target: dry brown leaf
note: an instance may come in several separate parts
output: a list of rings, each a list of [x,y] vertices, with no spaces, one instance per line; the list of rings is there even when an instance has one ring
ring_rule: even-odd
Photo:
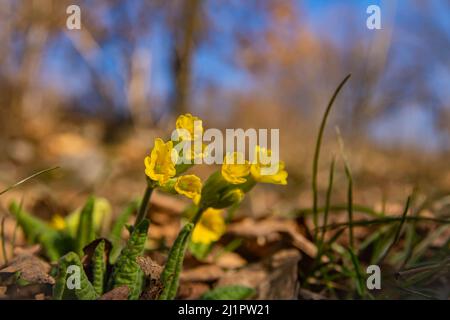
[[[186,202],[176,198],[173,196],[166,195],[161,193],[162,192],[155,191],[152,195],[151,199],[151,203],[153,207],[152,210],[161,211],[169,214],[178,215],[183,211],[186,206]]]
[[[24,247],[15,247],[14,250],[14,254],[15,256],[26,255],[34,255],[38,254],[41,250],[42,249],[40,245],[41,244],[33,244],[35,245]]]
[[[150,279],[147,286],[143,291],[141,295],[140,300],[155,300],[159,297],[163,290],[163,286],[162,282],[158,279]]]
[[[129,295],[129,291],[130,291],[128,286],[124,285],[124,286],[117,287],[107,292],[100,297],[99,300],[127,300]]]
[[[224,272],[221,268],[216,265],[203,265],[192,269],[185,270],[181,273],[180,278],[181,281],[190,282],[203,282],[214,281],[218,279],[223,276]]]
[[[280,251],[262,262],[251,264],[237,271],[230,271],[226,273],[224,277],[219,280],[216,286],[241,285],[253,288],[257,291],[256,299],[296,299],[298,294],[298,262],[300,258],[300,253],[294,249],[289,249]]]
[[[292,244],[309,256],[313,258],[317,255],[317,247],[310,241],[303,236],[298,229],[298,228],[293,220],[283,220],[271,218],[257,221],[247,218],[238,223],[234,223],[229,226],[228,232],[239,237],[250,237],[255,238],[260,245],[264,245],[266,241],[273,241],[277,239],[275,235],[282,233],[288,234],[292,239]]]
[[[210,289],[208,285],[204,283],[196,282],[181,282],[180,285],[177,297],[177,299],[183,299],[190,300],[199,299],[204,293]]]
[[[144,273],[146,277],[151,278],[149,279],[155,280],[160,279],[161,274],[163,269],[163,267],[154,261],[149,257],[148,256],[142,257],[144,256],[137,256],[136,261]]]
[[[21,278],[31,283],[42,284],[54,284],[55,282],[54,278],[49,275],[51,267],[48,263],[41,259],[35,256],[27,254],[23,254],[15,257],[8,265],[8,266],[0,270],[0,275],[13,275],[18,272],[20,272]]]
[[[237,269],[242,267],[246,265],[247,261],[238,254],[234,252],[224,252],[219,255],[214,261],[216,265],[224,269]]]

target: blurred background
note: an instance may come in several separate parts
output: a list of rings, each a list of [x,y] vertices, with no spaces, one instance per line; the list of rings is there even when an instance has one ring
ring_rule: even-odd
[[[151,149],[154,137],[171,133],[177,115],[187,112],[200,116],[206,127],[229,128],[280,128],[281,157],[285,159],[290,176],[288,187],[263,189],[261,201],[250,201],[250,212],[285,211],[310,206],[312,153],[321,117],[334,88],[349,72],[353,76],[338,98],[330,117],[320,162],[319,187],[325,191],[330,158],[339,154],[335,128],[339,126],[355,179],[355,197],[360,202],[375,205],[386,203],[397,209],[413,188],[425,194],[441,193],[450,190],[450,171],[448,159],[450,152],[450,1],[323,1],[319,0],[179,1],[140,0],[122,1],[0,0],[0,189],[38,170],[57,165],[62,167],[46,178],[48,183],[36,183],[5,195],[4,201],[19,195],[31,199],[44,196],[70,207],[78,206],[87,193],[95,192],[119,203],[140,195],[144,185],[143,158]],[[366,27],[367,7],[375,3],[381,7],[381,30],[370,30]],[[68,30],[66,7],[75,3],[81,7],[81,30]],[[345,200],[345,177],[341,169],[337,174],[337,199],[341,191]],[[65,209],[51,207],[53,212]]]

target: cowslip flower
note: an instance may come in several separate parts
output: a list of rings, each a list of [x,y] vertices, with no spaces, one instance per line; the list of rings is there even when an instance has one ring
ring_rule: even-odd
[[[166,183],[171,177],[175,176],[176,172],[175,165],[176,153],[173,148],[173,142],[169,140],[166,144],[161,138],[156,138],[155,143],[150,155],[146,157],[144,161],[145,165],[145,173],[151,180],[156,181],[162,184]]]
[[[174,188],[176,192],[185,196],[193,200],[194,204],[198,204],[200,199],[202,188],[202,183],[199,177],[192,175],[183,175],[178,178],[175,183]]]
[[[199,118],[189,113],[181,115],[177,118],[176,123],[176,128],[179,134],[180,140],[195,140],[199,138],[203,132],[202,120]]]
[[[267,164],[263,164],[260,157],[271,158],[271,150],[257,146],[256,145],[255,152],[255,157],[256,161],[251,166],[250,171],[252,176],[257,182],[266,183],[285,185],[287,184],[287,180],[288,174],[285,168],[283,160],[276,164],[272,164],[268,163]],[[264,174],[263,169],[267,169],[274,165],[278,166],[275,174]]]
[[[60,215],[58,214],[54,214],[56,215],[53,215],[50,222],[50,226],[57,230],[64,230],[66,227],[66,222],[64,218]]]
[[[232,184],[241,184],[247,182],[246,178],[250,173],[250,165],[247,160],[244,159],[244,155],[242,153],[235,152],[231,153],[227,153],[225,157],[224,162],[221,169],[221,173],[224,179],[228,182]]]
[[[200,220],[196,225],[193,231],[192,236],[192,243],[198,243],[209,244],[218,240],[225,233],[226,227],[225,221],[223,215],[222,210],[209,208],[204,211],[202,216]]]

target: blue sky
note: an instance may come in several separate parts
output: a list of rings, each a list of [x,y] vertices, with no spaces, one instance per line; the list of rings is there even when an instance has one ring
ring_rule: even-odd
[[[220,2],[208,0],[207,5],[208,14],[221,33],[210,38],[207,45],[200,46],[196,52],[193,62],[194,80],[195,89],[199,90],[211,84],[225,91],[245,91],[253,85],[252,79],[243,69],[231,62],[230,58],[236,45],[233,35],[233,27],[244,28],[249,31],[258,29],[265,23],[263,17],[253,13],[251,6],[240,6],[235,10],[238,2],[232,1],[228,10],[219,10]],[[375,32],[365,28],[367,6],[374,4],[381,6],[383,27],[394,25],[394,30],[408,30],[409,25],[413,26],[416,12],[411,8],[409,0],[348,0],[344,1],[330,0],[306,0],[298,2],[297,10],[301,12],[309,27],[319,36],[332,40],[337,46],[342,45],[352,37],[365,38],[369,46]],[[96,102],[89,81],[89,72],[83,60],[74,49],[67,37],[61,34],[52,43],[48,49],[42,70],[43,81],[56,88],[70,99],[76,99],[81,106],[88,100],[87,111]],[[151,32],[139,39],[138,46],[152,51],[152,62],[150,78],[153,93],[156,93],[162,103],[166,103],[171,92],[170,63],[171,40],[168,32],[157,18],[151,25]],[[93,68],[106,77],[114,90],[114,109],[120,113],[126,104],[124,66],[124,62],[118,52],[128,45],[112,37],[102,47],[101,54],[94,63]],[[132,21],[137,12],[131,3],[122,5],[107,16],[99,17],[105,24],[111,26],[125,16]],[[424,136],[436,136],[430,118],[426,113],[417,113],[407,125],[417,128],[417,132],[429,131]],[[436,94],[448,99],[448,92],[449,77],[448,72],[437,71],[438,77],[428,80],[435,82]],[[386,131],[392,136],[396,134],[396,124],[402,116],[393,115],[385,124],[377,127],[382,129],[374,130],[374,137],[384,140]],[[440,9],[442,3],[438,0],[427,3],[435,9],[437,19],[441,21],[443,27],[450,32],[450,20],[446,11]],[[363,26],[349,31],[349,24]],[[410,134],[413,140],[418,138],[418,133]],[[421,41],[412,33],[412,41]],[[409,135],[402,133],[401,140]],[[409,37],[403,41],[410,41]]]

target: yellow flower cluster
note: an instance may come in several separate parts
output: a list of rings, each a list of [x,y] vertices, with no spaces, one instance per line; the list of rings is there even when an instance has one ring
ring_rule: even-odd
[[[180,167],[176,165],[179,156],[174,148],[174,141],[164,142],[161,138],[156,138],[150,156],[147,156],[144,161],[145,167],[145,173],[152,183],[156,186],[162,187],[167,190],[172,190],[191,199],[197,204],[200,199],[202,184],[201,179],[194,175],[183,175],[176,178],[178,171],[183,171]],[[176,128],[179,134],[181,140],[194,140],[197,131],[203,132],[203,130],[200,119],[189,114],[179,116],[176,122]]]
[[[179,175],[193,164],[177,164],[177,159],[182,155],[177,153],[175,146],[180,142],[172,141],[164,142],[161,138],[156,138],[150,155],[145,158],[145,173],[149,179],[151,188],[158,187],[166,191],[183,195],[191,199],[201,214],[192,234],[192,243],[209,244],[218,240],[225,231],[226,226],[222,210],[240,203],[248,191],[257,183],[266,183],[286,185],[288,176],[283,162],[267,164],[261,160],[271,158],[271,150],[256,146],[254,160],[251,164],[245,159],[242,153],[235,152],[226,154],[220,171],[210,176],[203,186],[199,177],[193,174]],[[203,133],[202,121],[189,113],[178,117],[176,121],[176,130],[180,141],[191,141],[199,139]],[[191,150],[187,158],[203,157],[205,148],[202,143],[202,150]],[[276,172],[267,174],[267,169],[272,169],[275,164]]]
[[[235,152],[231,154],[227,154],[224,160],[224,164],[222,166],[221,174],[225,180],[232,184],[241,184],[246,182],[250,175],[256,182],[286,185],[288,175],[283,160],[276,164],[263,164],[261,160],[262,157],[271,157],[271,150],[256,146],[255,151],[255,161],[251,164],[245,160],[243,154]],[[278,171],[274,174],[263,174],[263,169],[268,169],[271,165],[275,165]]]

